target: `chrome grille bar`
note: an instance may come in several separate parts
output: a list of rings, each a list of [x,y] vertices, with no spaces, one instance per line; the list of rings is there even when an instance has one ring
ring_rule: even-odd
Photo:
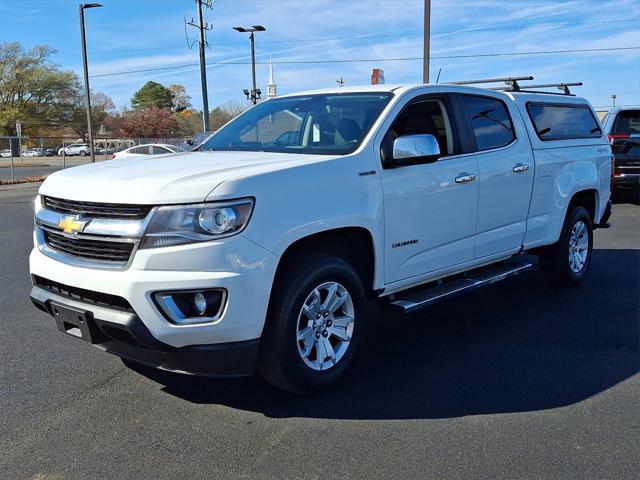
[[[65,214],[80,214],[95,218],[141,219],[146,217],[153,207],[149,205],[140,205],[100,203],[65,200],[53,197],[43,196],[42,201],[43,208]]]

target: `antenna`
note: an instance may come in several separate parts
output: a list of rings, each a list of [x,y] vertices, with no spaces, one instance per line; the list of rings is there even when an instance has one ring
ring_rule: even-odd
[[[345,81],[343,77],[342,76],[337,79],[336,78],[336,83],[337,83],[339,87],[344,87],[345,83]]]

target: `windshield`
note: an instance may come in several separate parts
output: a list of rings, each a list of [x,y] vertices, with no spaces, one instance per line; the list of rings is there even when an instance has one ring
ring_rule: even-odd
[[[390,100],[392,93],[350,93],[315,95],[277,98],[260,103],[221,129],[205,142],[198,150],[246,151],[258,151],[315,154],[347,154],[356,150],[381,112]]]

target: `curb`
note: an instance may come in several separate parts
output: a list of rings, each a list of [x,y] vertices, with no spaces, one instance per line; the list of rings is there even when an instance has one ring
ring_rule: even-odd
[[[0,191],[9,191],[30,190],[37,189],[44,182],[28,182],[16,184],[4,185],[0,185]]]

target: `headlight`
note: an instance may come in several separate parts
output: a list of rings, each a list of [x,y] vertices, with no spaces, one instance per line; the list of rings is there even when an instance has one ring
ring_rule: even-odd
[[[252,212],[254,203],[252,199],[240,199],[227,202],[217,202],[189,205],[167,206],[154,209],[140,248],[152,248],[172,246],[205,241],[209,241],[234,235],[242,231],[246,227]]]

